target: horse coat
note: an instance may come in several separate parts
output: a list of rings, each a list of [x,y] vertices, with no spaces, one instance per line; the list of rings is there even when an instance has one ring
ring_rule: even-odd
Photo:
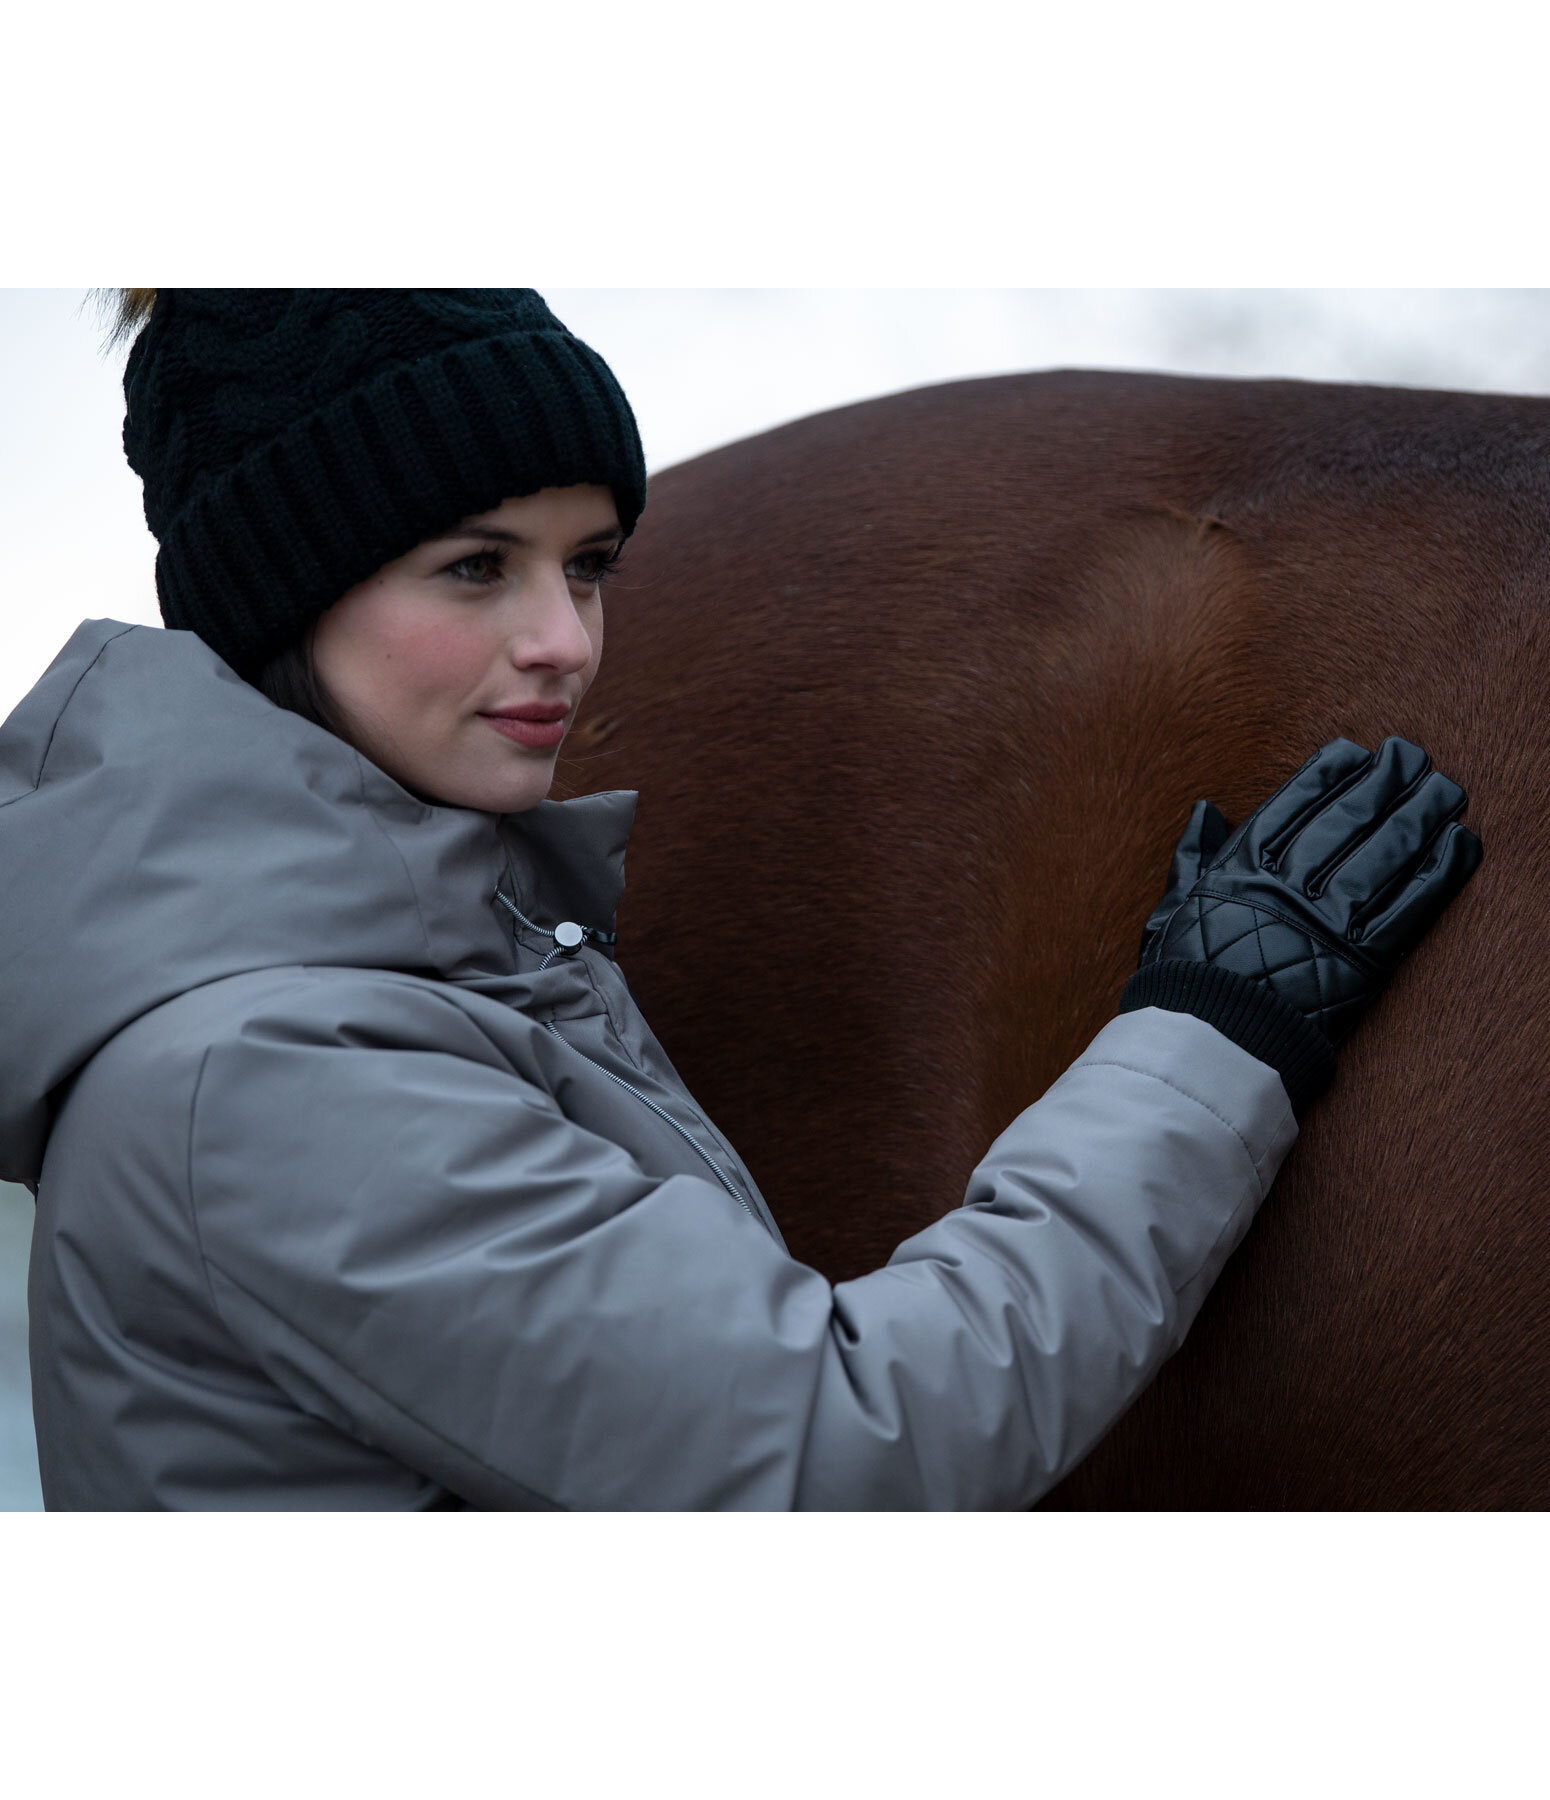
[[[624,783],[642,793],[625,906],[632,984],[686,1079],[746,1155],[797,1254],[838,1280],[868,1267],[952,1204],[987,1142],[1055,1079],[1112,1012],[1191,803],[1210,797],[1235,825],[1324,741],[1407,736],[1466,788],[1487,859],[1351,1036],[1262,1217],[1178,1357],[1051,1503],[1182,1507],[1535,1506],[1550,1502],[1550,1217],[1543,1169],[1550,1124],[1550,964],[1544,937],[1550,878],[1550,400],[1373,388],[1064,372],[945,384],[808,418],[662,473],[610,596],[608,654],[561,766],[561,793]]]

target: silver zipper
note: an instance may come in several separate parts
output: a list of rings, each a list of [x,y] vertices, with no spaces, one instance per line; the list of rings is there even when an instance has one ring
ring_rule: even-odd
[[[640,1100],[675,1130],[708,1165],[720,1183],[763,1229],[763,1223],[748,1199],[690,1132],[647,1095],[609,1070],[564,1038],[552,1021],[546,1021],[546,1027],[559,1041]],[[569,958],[579,952],[582,942],[595,937],[610,944],[614,941],[613,935],[567,921],[552,930],[536,926],[498,888],[495,897],[524,925],[536,934],[550,936],[556,946],[540,964],[540,973],[557,957]]]

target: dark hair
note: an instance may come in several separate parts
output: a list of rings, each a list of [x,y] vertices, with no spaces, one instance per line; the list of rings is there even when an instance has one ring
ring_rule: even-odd
[[[315,620],[267,662],[245,678],[276,705],[288,709],[346,741],[350,740],[341,718],[327,695],[317,674],[312,651]]]

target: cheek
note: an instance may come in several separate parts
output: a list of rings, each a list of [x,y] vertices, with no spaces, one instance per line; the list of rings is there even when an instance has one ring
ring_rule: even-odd
[[[602,607],[598,603],[591,618],[586,620],[586,630],[592,646],[591,661],[583,676],[583,695],[591,685],[598,672],[603,647],[604,623]]]
[[[430,617],[422,606],[391,613],[380,619],[371,644],[372,677],[391,691],[423,701],[444,700],[452,705],[466,699],[478,686],[488,668],[492,654],[491,646],[475,621],[454,616]]]

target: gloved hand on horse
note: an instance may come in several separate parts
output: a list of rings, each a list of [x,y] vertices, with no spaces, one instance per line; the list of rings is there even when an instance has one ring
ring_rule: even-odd
[[[1201,1015],[1280,1071],[1297,1112],[1333,1078],[1334,1049],[1482,860],[1481,841],[1457,820],[1468,804],[1465,790],[1432,768],[1427,753],[1400,737],[1388,737],[1375,754],[1339,737],[1312,756],[1234,832],[1210,801],[1197,801],[1174,853],[1167,892],[1145,923],[1138,971],[1127,984],[1119,1011],[1157,1005]]]

